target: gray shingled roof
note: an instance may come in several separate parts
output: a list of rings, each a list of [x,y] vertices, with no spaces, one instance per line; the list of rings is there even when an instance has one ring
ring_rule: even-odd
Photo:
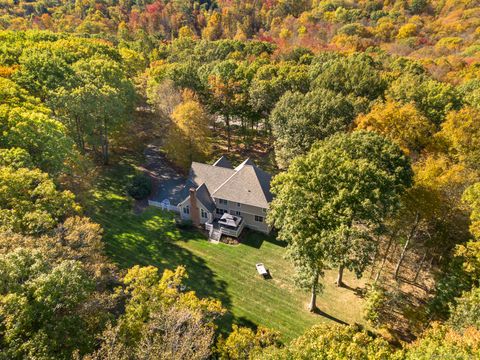
[[[239,165],[235,168],[235,171],[237,171],[241,169],[244,165],[247,165],[256,166],[254,162],[249,158],[248,158]]]
[[[221,156],[213,165],[213,166],[222,167],[230,169],[233,169],[233,167],[231,163],[225,156]]]
[[[232,169],[216,166],[194,162],[193,161],[190,171],[190,179],[198,186],[205,183],[211,194],[214,191],[224,182],[232,175],[236,172]]]
[[[258,168],[249,158],[234,169],[218,166],[193,162],[190,172],[190,180],[198,186],[197,191],[197,197],[208,210],[210,206],[216,207],[211,197],[224,199],[226,200],[263,208],[268,208],[269,204],[272,200],[272,195],[270,192],[270,187],[271,175]],[[208,197],[211,203],[206,199]]]
[[[209,211],[211,212],[215,211],[215,204],[205,184],[201,184],[196,190],[196,196],[199,202],[201,202],[204,207]]]
[[[268,208],[269,204],[272,200],[272,195],[270,192],[270,187],[271,175],[253,165],[244,165],[215,191],[212,196],[226,200],[264,208]]]

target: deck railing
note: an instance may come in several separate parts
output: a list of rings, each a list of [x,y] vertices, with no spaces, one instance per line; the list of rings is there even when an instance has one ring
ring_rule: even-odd
[[[219,228],[223,236],[224,235],[236,237],[239,237],[244,228],[245,224],[243,220],[242,220],[237,229],[231,229],[220,225],[220,227]],[[210,232],[213,228],[213,224],[211,223],[205,223],[205,228],[210,234]]]

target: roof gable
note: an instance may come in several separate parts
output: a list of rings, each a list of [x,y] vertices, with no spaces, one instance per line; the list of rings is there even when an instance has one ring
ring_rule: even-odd
[[[213,165],[213,166],[222,167],[224,168],[233,169],[233,167],[231,163],[225,156],[221,156]]]
[[[210,165],[193,162],[190,171],[190,180],[197,188],[197,198],[207,209],[214,208],[212,197],[219,198],[248,205],[264,208],[268,208],[269,204],[273,198],[270,192],[270,187],[271,175],[263,171],[254,164],[252,160],[247,159],[234,169],[222,166],[231,164],[225,157],[221,157],[214,165]]]
[[[214,197],[249,205],[263,208],[267,208],[272,199],[272,195],[270,192],[270,187],[271,175],[267,173],[255,166],[243,164],[239,169],[218,188],[212,195]]]
[[[232,175],[236,172],[232,169],[229,169],[224,167],[216,166],[194,162],[193,161],[190,171],[190,180],[197,186],[198,186],[204,183],[211,194],[214,191],[224,182]]]
[[[213,212],[215,209],[215,203],[214,203],[210,194],[205,184],[201,184],[196,190],[196,197],[197,199],[208,211]]]

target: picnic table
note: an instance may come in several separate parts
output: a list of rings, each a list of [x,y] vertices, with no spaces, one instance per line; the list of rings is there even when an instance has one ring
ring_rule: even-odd
[[[266,277],[268,274],[268,272],[263,263],[257,263],[256,266],[257,272],[264,277]]]

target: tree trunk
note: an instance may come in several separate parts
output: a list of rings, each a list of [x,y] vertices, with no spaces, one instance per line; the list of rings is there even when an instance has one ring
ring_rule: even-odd
[[[377,283],[379,279],[384,266],[388,256],[390,248],[393,242],[394,235],[393,234],[390,238],[389,242],[385,251],[385,255],[384,255],[380,266],[374,281],[374,285],[375,284]]]
[[[419,213],[417,212],[413,226],[407,238],[407,240],[403,248],[401,253],[400,258],[395,269],[395,273],[394,277],[396,281],[397,280],[399,271],[405,257],[405,255],[411,240],[414,236],[416,232],[416,229],[418,225],[419,221]]]
[[[310,312],[315,312],[317,309],[316,303],[317,291],[319,276],[318,272],[316,272],[314,276],[314,280],[312,285],[311,300],[308,308]]]
[[[427,251],[425,251],[420,263],[419,262],[419,266],[417,268],[415,276],[413,282],[416,283],[419,276],[421,270],[423,266],[423,264],[425,260],[427,255]]]
[[[109,150],[108,135],[107,122],[108,121],[104,120],[104,133],[102,146],[104,162],[104,165],[108,165],[109,161]]]
[[[339,287],[344,287],[343,279],[344,267],[343,265],[340,265],[338,269],[338,274],[336,282],[338,288]]]
[[[227,151],[230,152],[231,148],[231,134],[230,121],[230,117],[227,115],[225,118],[226,125],[227,131]]]
[[[75,116],[74,119],[76,128],[77,138],[78,145],[80,149],[82,154],[85,154],[85,143],[83,137],[82,131],[81,130],[79,121],[77,116]]]

